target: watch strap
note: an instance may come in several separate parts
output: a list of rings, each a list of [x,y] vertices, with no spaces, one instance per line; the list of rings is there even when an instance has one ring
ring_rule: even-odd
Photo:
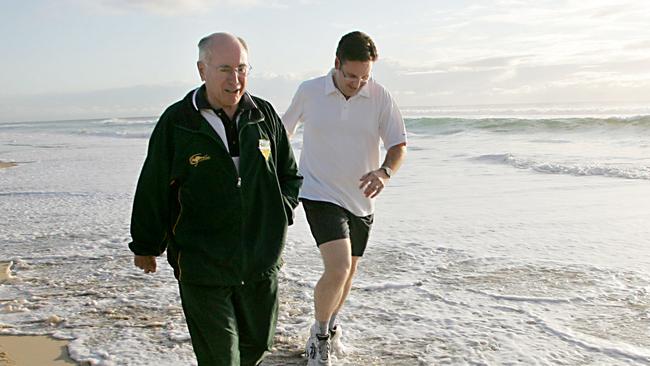
[[[383,169],[388,177],[391,178],[393,174],[393,172],[391,168],[387,166],[383,166],[379,169]]]

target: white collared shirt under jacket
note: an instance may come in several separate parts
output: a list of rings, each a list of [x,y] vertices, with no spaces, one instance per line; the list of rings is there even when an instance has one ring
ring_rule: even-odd
[[[305,81],[300,85],[288,109],[282,119],[288,133],[293,135],[297,129],[299,122],[303,122],[303,144],[299,165],[299,172],[304,178],[300,194],[301,198],[331,202],[348,210],[357,216],[366,216],[374,213],[374,199],[366,198],[359,186],[361,176],[380,167],[380,139],[386,151],[396,145],[406,142],[406,132],[404,122],[397,105],[388,91],[381,85],[372,79],[360,89],[357,94],[347,100],[334,84],[333,79],[334,69],[325,76]]]

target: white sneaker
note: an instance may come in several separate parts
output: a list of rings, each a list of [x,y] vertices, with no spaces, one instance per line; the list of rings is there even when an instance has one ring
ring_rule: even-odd
[[[330,330],[331,348],[333,353],[339,358],[344,358],[347,353],[346,347],[342,342],[342,332],[343,334],[342,328],[340,324],[336,324],[334,328]]]
[[[306,345],[305,353],[308,359],[307,366],[331,366],[330,355],[330,338],[329,334],[322,336],[317,334],[317,329],[315,325],[311,329],[310,333],[311,333]]]

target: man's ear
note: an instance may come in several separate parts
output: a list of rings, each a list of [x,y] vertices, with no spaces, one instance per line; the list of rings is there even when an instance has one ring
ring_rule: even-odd
[[[201,80],[204,81],[205,81],[205,74],[204,76],[205,70],[205,65],[203,62],[199,61],[197,61],[197,68],[199,72]]]

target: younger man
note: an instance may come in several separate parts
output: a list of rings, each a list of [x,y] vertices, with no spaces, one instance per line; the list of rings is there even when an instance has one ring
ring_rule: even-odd
[[[303,147],[298,169],[305,180],[299,196],[304,207],[309,225],[324,262],[324,272],[314,290],[315,320],[307,346],[308,365],[330,365],[330,341],[340,351],[341,327],[337,325],[337,316],[349,292],[358,262],[364,252],[373,220],[374,199],[384,188],[401,165],[406,153],[406,131],[400,111],[388,91],[371,77],[372,67],[378,56],[374,43],[368,35],[357,31],[342,36],[337,48],[334,68],[327,75],[303,82],[298,89],[289,108],[283,117],[283,122],[290,136],[295,132],[300,121],[304,122]],[[380,166],[380,139],[387,151]]]

